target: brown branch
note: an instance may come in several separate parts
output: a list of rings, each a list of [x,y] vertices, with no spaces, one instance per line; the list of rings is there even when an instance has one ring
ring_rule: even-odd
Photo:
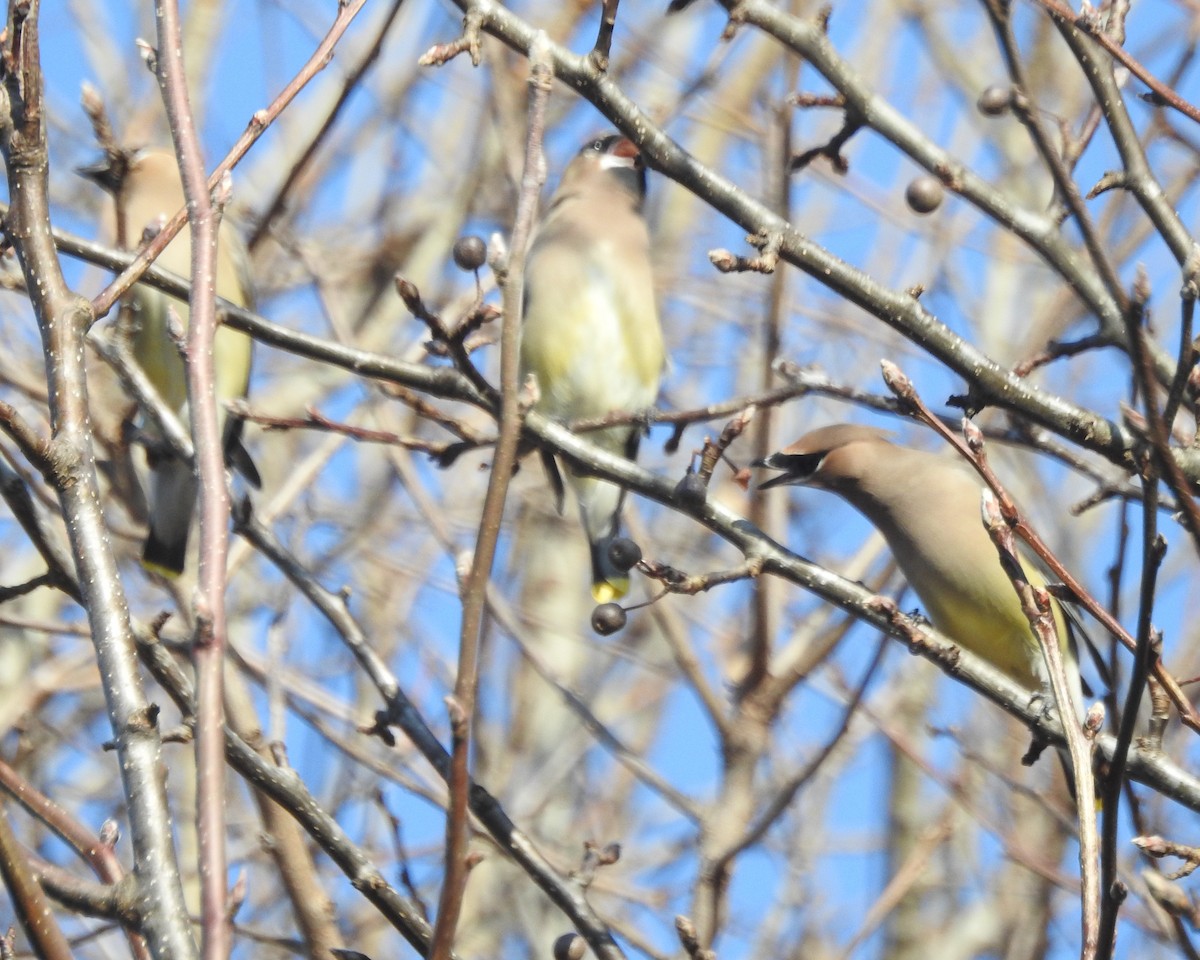
[[[267,841],[264,845],[276,868],[311,960],[329,960],[332,948],[340,942],[334,910],[300,826],[284,808],[263,791],[255,790],[254,797]],[[273,744],[268,744],[262,733],[251,697],[241,674],[231,670],[224,686],[225,712],[230,729],[268,762]]]
[[[130,886],[112,843],[95,835],[59,805],[39,791],[6,762],[0,758],[0,787],[35,817],[47,826],[86,861],[114,898],[117,916],[125,927],[130,949],[135,960],[149,960],[149,954],[144,940],[137,931],[142,920],[139,913],[136,924],[129,924],[129,915],[138,914],[136,890]]]
[[[1011,7],[1002,0],[990,0],[985,5],[1000,40],[1001,49],[1013,84],[1010,102],[1014,114],[1027,129],[1055,185],[1057,193],[1074,218],[1092,262],[1112,301],[1121,312],[1128,310],[1128,300],[1109,255],[1109,251],[1098,235],[1064,159],[1052,143],[1044,128],[1035,105],[1030,98],[1029,85],[1012,28]]]
[[[247,539],[283,573],[335,629],[379,693],[385,708],[376,714],[376,725],[369,731],[387,740],[392,737],[389,726],[399,727],[444,780],[449,780],[451,756],[427,725],[420,712],[403,691],[397,679],[348,610],[343,594],[331,592],[319,584],[245,505],[234,514],[238,532]],[[576,886],[550,866],[530,838],[517,828],[496,800],[481,786],[473,782],[467,794],[471,809],[501,849],[519,865],[578,928],[601,960],[619,960],[623,955],[604,922],[595,914]]]
[[[428,955],[431,931],[415,905],[389,885],[366,852],[348,837],[335,818],[328,814],[294,770],[266,760],[230,730],[225,731],[225,751],[228,762],[247,782],[277,803],[296,820],[353,884],[423,957]],[[138,637],[138,652],[147,667],[186,717],[195,714],[194,688],[171,654],[154,638],[143,634]]]
[[[1092,741],[1079,724],[1061,644],[1047,591],[1034,588],[1027,578],[1018,558],[1013,530],[1002,514],[995,493],[989,488],[983,488],[983,524],[997,548],[1006,571],[1020,599],[1022,609],[1040,645],[1071,759],[1078,816],[1079,859],[1082,891],[1081,929],[1083,960],[1094,960],[1097,955],[1100,921],[1100,902],[1099,845],[1094,804],[1088,802],[1096,793],[1092,767]],[[968,432],[968,445],[981,461],[984,455],[981,439],[974,443],[964,420],[964,432]],[[1099,729],[1101,719],[1094,726]]]
[[[25,852],[17,841],[5,810],[0,805],[0,875],[11,897],[11,903],[38,960],[72,960],[72,950],[57,921],[45,893],[35,878]]]
[[[548,42],[544,38],[530,53],[528,122],[524,169],[503,283],[503,319],[500,360],[501,372],[499,432],[471,566],[463,585],[463,606],[458,665],[451,713],[452,729],[451,767],[448,781],[450,800],[446,829],[445,869],[431,949],[432,960],[446,960],[449,956],[461,908],[466,878],[466,822],[470,781],[468,762],[478,683],[478,653],[483,631],[487,586],[493,565],[508,488],[516,462],[521,429],[519,397],[519,327],[524,295],[524,273],[527,248],[534,224],[541,187],[545,179],[545,161],[542,151],[546,107],[553,79],[548,53],[541,48]]]
[[[313,124],[312,130],[304,149],[293,163],[286,176],[275,189],[274,195],[260,216],[247,242],[248,250],[253,253],[268,233],[281,212],[288,206],[294,206],[296,200],[294,188],[310,169],[314,157],[338,118],[367,73],[377,61],[384,42],[405,0],[394,0],[373,40],[356,63],[347,73],[342,82],[342,89],[319,124]]]
[[[372,429],[331,420],[312,407],[306,408],[304,417],[276,417],[252,412],[239,403],[237,415],[247,422],[258,424],[268,431],[310,430],[343,436],[355,442],[381,444],[399,447],[428,454],[436,460],[446,455],[449,448],[462,445],[445,442],[436,442],[417,437],[406,437],[390,431]]]
[[[725,860],[730,861],[737,855],[759,841],[790,805],[805,785],[809,783],[847,734],[868,687],[882,662],[887,643],[881,640],[861,680],[850,696],[842,715],[842,720],[835,732],[803,767],[791,776],[774,795],[742,837],[724,855]]]
[[[0,462],[0,495],[48,567],[47,577],[49,585],[62,591],[78,603],[82,603],[82,593],[75,577],[71,558],[63,549],[60,536],[52,533],[39,510],[25,480],[5,463]]]
[[[166,110],[187,203],[191,241],[191,282],[186,352],[187,395],[199,488],[199,562],[193,652],[197,686],[195,749],[197,769],[197,823],[201,896],[201,949],[203,960],[227,960],[233,946],[227,893],[223,675],[227,630],[224,597],[230,507],[216,403],[213,347],[216,330],[216,250],[220,211],[209,190],[182,59],[182,28],[178,0],[155,0],[158,33],[157,80]]]

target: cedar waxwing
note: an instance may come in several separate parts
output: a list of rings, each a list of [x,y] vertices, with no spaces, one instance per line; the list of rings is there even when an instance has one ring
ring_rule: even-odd
[[[151,472],[149,503],[149,531],[142,558],[146,566],[172,576],[182,573],[199,481],[192,465],[151,445],[146,453]],[[115,193],[116,209],[123,215],[127,245],[137,248],[146,232],[158,229],[186,204],[176,157],[167,151],[144,151],[133,156],[123,178],[115,179],[104,166],[80,171]],[[134,286],[130,300],[133,312],[132,353],[165,404],[187,423],[187,395],[186,372],[180,350],[168,331],[169,305],[186,329],[189,314],[187,301],[174,300],[144,284]],[[213,364],[218,417],[222,427],[226,457],[257,487],[258,475],[240,443],[241,419],[227,416],[224,403],[247,395],[253,342],[247,335],[221,324],[215,334]],[[219,231],[216,267],[216,295],[242,307],[250,304],[248,279],[243,268],[247,256],[228,220],[222,220]],[[190,228],[185,227],[158,257],[156,264],[185,278],[191,274]]]
[[[868,518],[886,538],[898,564],[925,607],[931,622],[943,633],[1033,691],[1040,692],[1048,682],[1043,653],[981,517],[981,480],[961,462],[891,443],[884,431],[857,425],[833,425],[810,432],[790,446],[754,464],[785,472],[761,484],[760,489],[786,484],[809,485],[836,492]],[[1074,691],[1074,713],[1083,716],[1079,674],[1066,617],[1057,601],[1051,600],[1056,628]],[[1046,580],[1023,558],[1022,567],[1031,584],[1044,587]]]
[[[569,164],[537,230],[527,258],[520,356],[522,380],[532,372],[539,387],[538,412],[562,420],[599,417],[615,410],[637,411],[649,408],[656,400],[664,359],[663,339],[656,311],[649,234],[641,212],[646,189],[645,172],[637,146],[624,137],[613,135],[589,141]],[[617,484],[570,472],[569,481],[578,498],[591,550],[594,598],[601,604],[625,595],[629,576],[611,563],[608,547],[617,536],[623,491]],[[588,433],[588,439],[609,452],[634,459],[644,428],[626,425]]]

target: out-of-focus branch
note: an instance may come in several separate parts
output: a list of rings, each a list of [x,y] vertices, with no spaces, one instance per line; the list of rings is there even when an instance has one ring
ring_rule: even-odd
[[[865,694],[881,663],[887,644],[881,641],[859,684],[849,697],[842,714],[842,719],[837,729],[816,754],[799,770],[788,778],[758,815],[751,827],[723,856],[728,860],[757,843],[791,804],[802,788],[821,770],[822,766],[847,733]]]
[[[0,758],[0,787],[19,803],[33,816],[39,819],[86,860],[112,896],[117,914],[128,919],[128,914],[136,912],[136,890],[127,877],[114,850],[113,843],[93,834],[59,805],[37,790],[4,760]],[[134,930],[127,927],[126,932],[134,960],[150,960],[144,939]]]
[[[364,850],[350,839],[334,817],[327,812],[307,788],[297,773],[290,768],[270,763],[228,728],[225,732],[226,759],[239,775],[278,804],[297,821],[346,876],[353,885],[404,937],[422,956],[427,955],[432,932],[416,904],[391,887]],[[194,715],[195,707],[194,687],[164,646],[151,636],[143,635],[139,639],[139,654],[147,667],[186,716]]]
[[[49,585],[61,590],[77,602],[82,602],[82,595],[74,576],[71,559],[62,549],[61,538],[52,534],[46,525],[23,478],[5,463],[0,462],[0,495],[47,565]]]
[[[287,205],[293,204],[295,198],[294,187],[309,170],[313,159],[338,118],[367,73],[377,61],[384,42],[405,0],[394,0],[373,41],[344,79],[340,93],[319,124],[313,124],[313,130],[305,147],[275,191],[273,198],[268,202],[247,242],[248,248],[252,253],[266,236],[277,218]]]
[[[274,862],[311,960],[330,960],[331,951],[339,941],[333,905],[323,885],[300,825],[275,801],[260,790],[253,793],[267,838],[267,850]],[[253,701],[240,673],[231,670],[224,684],[226,718],[230,729],[268,763],[271,745],[267,743],[258,723]]]
[[[56,920],[47,897],[35,878],[25,853],[16,839],[5,811],[0,806],[0,876],[8,890],[13,907],[39,960],[72,960],[71,949]]]
[[[1000,40],[1001,49],[1014,87],[1009,98],[1014,113],[1029,132],[1044,165],[1050,173],[1059,196],[1073,217],[1091,257],[1093,266],[1113,303],[1123,315],[1128,309],[1128,301],[1107,249],[1098,234],[1059,149],[1052,143],[1039,115],[1039,108],[1031,99],[1030,88],[1012,27],[1011,7],[997,0],[988,0],[986,7]]]

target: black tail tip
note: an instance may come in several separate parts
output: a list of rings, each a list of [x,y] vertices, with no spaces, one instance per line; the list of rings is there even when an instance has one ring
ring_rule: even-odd
[[[142,557],[142,563],[146,568],[172,579],[179,576],[184,570],[186,554],[186,540],[181,544],[171,544],[159,539],[152,531],[145,544]]]

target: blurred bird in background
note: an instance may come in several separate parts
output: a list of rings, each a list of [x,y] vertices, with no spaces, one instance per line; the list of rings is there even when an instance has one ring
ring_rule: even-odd
[[[538,228],[528,255],[520,356],[522,378],[534,373],[539,387],[538,412],[563,421],[604,416],[613,411],[640,411],[655,403],[664,361],[663,339],[656,310],[649,235],[642,211],[646,188],[645,172],[637,146],[623,136],[611,135],[589,141],[567,167]],[[613,483],[569,471],[568,480],[577,497],[591,551],[594,599],[600,604],[621,598],[628,590],[628,573],[612,563],[608,549],[617,537],[624,490]],[[644,428],[626,424],[588,433],[587,438],[602,449],[634,460]]]
[[[108,162],[79,171],[113,194],[115,210],[109,232],[137,249],[186,204],[176,158],[168,151],[148,150],[131,155],[124,166]],[[146,456],[150,469],[149,530],[143,553],[143,564],[168,576],[178,576],[184,569],[189,533],[198,491],[198,478],[193,465],[177,457],[150,433]],[[173,299],[145,284],[137,284],[130,295],[132,354],[166,405],[187,424],[187,388],[184,361],[169,325],[169,309],[174,311],[186,332],[189,315],[187,302]],[[217,329],[214,342],[214,371],[217,411],[227,460],[256,487],[261,481],[240,440],[242,420],[228,415],[224,403],[247,396],[253,343],[247,335],[223,325]],[[229,222],[223,219],[219,228],[216,270],[216,295],[246,308],[251,304],[246,253]],[[157,265],[185,278],[191,276],[191,231],[186,225],[156,260]]]

